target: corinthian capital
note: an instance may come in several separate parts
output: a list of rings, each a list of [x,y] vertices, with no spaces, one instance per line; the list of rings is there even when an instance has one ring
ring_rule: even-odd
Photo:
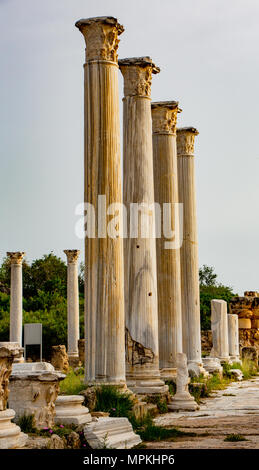
[[[190,127],[183,127],[185,128],[181,128],[177,129],[177,152],[178,156],[182,156],[186,155],[193,156],[194,154],[194,144],[195,138],[199,133],[196,128]]]
[[[124,96],[139,96],[150,97],[151,93],[152,73],[156,74],[160,72],[160,70],[153,62],[150,57],[139,57],[137,58],[128,58],[119,60],[119,66],[124,78]]]
[[[70,263],[76,263],[78,259],[80,252],[80,250],[64,250],[65,255],[66,253],[67,258],[67,262]]]
[[[11,264],[16,264],[21,265],[22,263],[22,261],[25,255],[25,252],[7,252],[7,255],[10,259]]]
[[[85,38],[86,46],[86,61],[95,60],[102,60],[116,62],[117,64],[118,58],[117,52],[119,41],[118,36],[124,31],[124,27],[118,23],[117,19],[113,17],[96,17],[94,18],[82,19],[76,22],[75,26],[79,29]]]
[[[178,102],[174,101],[166,101],[162,102],[154,102],[151,104],[152,114],[152,120],[153,134],[163,134],[176,135],[177,114],[181,112],[181,110],[178,106]]]

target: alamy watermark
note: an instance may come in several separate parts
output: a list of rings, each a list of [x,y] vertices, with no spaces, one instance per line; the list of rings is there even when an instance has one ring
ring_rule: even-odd
[[[75,214],[80,217],[75,226],[75,234],[79,239],[90,238],[110,238],[114,239],[121,238],[159,238],[163,237],[165,249],[180,249],[183,239],[183,203],[164,203],[161,205],[158,203],[149,204],[144,202],[140,203],[130,203],[128,208],[122,203],[113,203],[107,206],[106,195],[98,195],[97,211],[92,203],[79,203],[76,207]]]

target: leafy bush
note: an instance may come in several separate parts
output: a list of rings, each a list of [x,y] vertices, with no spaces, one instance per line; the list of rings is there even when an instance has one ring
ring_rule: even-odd
[[[80,393],[80,391],[84,390],[86,387],[84,383],[84,376],[83,374],[79,374],[75,373],[71,367],[66,377],[63,381],[60,382],[60,394],[65,395],[76,395]]]

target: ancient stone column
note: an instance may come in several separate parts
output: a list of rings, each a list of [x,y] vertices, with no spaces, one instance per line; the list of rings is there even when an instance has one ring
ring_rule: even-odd
[[[177,369],[176,388],[176,392],[168,406],[169,410],[180,411],[196,411],[199,407],[193,396],[189,393],[188,386],[190,381],[187,364],[187,359],[186,354],[182,353],[177,353]]]
[[[153,147],[154,183],[155,201],[159,203],[163,214],[163,229],[160,236],[156,240],[158,293],[158,320],[159,342],[159,359],[161,376],[167,379],[176,375],[176,354],[182,352],[182,329],[181,306],[181,283],[180,260],[180,247],[178,207],[178,186],[177,163],[176,131],[177,113],[181,111],[176,101],[166,101],[164,102],[153,102],[151,106],[152,110],[153,136]],[[169,234],[164,231],[171,231],[169,243]]]
[[[23,447],[27,440],[28,436],[20,431],[20,427],[10,421],[14,419],[16,412],[12,409],[7,407],[9,396],[9,378],[11,374],[13,361],[20,358],[22,355],[22,349],[18,343],[10,342],[0,342],[0,449],[11,449]]]
[[[79,362],[78,341],[80,337],[79,324],[79,301],[78,278],[78,265],[77,263],[80,252],[79,250],[63,250],[67,257],[67,338],[68,354],[69,360],[73,365],[77,359]]]
[[[124,78],[123,120],[124,137],[123,142],[123,173],[124,177],[123,196],[123,202],[127,209],[127,221],[128,237],[124,239],[124,254],[125,302],[126,336],[126,372],[127,384],[135,393],[156,393],[165,390],[164,382],[160,379],[159,363],[158,330],[157,280],[156,265],[156,241],[152,229],[155,225],[155,218],[153,209],[154,203],[153,163],[152,144],[151,93],[152,73],[159,73],[158,69],[149,57],[121,59],[119,65]],[[144,230],[137,226],[139,221],[142,217],[146,218]],[[142,203],[142,208],[133,215],[133,209],[139,208]]]
[[[14,342],[22,346],[22,321],[23,317],[22,302],[23,293],[22,284],[22,261],[24,257],[25,253],[23,252],[7,252],[7,256],[10,258],[11,268],[11,285],[10,308],[10,342]]]
[[[194,155],[194,140],[196,135],[198,135],[198,131],[192,127],[177,129],[178,176],[179,198],[179,202],[183,204],[183,242],[180,250],[181,262],[181,280],[182,302],[183,351],[187,354],[188,368],[191,374],[198,375],[204,372],[202,365],[201,354],[200,312],[199,283],[198,247],[197,232],[196,195],[195,178]]]
[[[228,325],[227,302],[223,300],[217,299],[211,300],[211,325],[213,342],[213,346],[211,352],[209,356],[219,358],[221,362],[229,362],[229,354],[228,331]]]
[[[120,136],[117,51],[119,42],[118,37],[124,29],[114,17],[101,17],[80,20],[75,24],[84,36],[86,44],[85,79],[84,83],[85,101],[85,203],[90,203],[93,209],[92,219],[88,225],[85,243],[86,288],[85,295],[86,302],[85,309],[86,320],[85,324],[86,340],[86,380],[90,382],[125,383],[125,336],[123,258],[122,217],[120,210],[116,220],[115,228],[117,232],[114,237],[114,230],[109,236],[106,220],[106,206],[109,210],[109,215],[115,215],[117,204],[122,202],[120,151]],[[98,204],[98,200],[101,196],[102,204]]]
[[[235,362],[239,362],[240,360],[239,347],[239,336],[238,319],[238,315],[234,314],[229,314],[227,315],[228,321],[228,335],[229,351],[230,359]]]

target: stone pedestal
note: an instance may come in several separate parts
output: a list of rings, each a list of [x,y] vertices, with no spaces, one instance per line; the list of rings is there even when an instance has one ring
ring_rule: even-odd
[[[214,357],[207,357],[203,358],[203,365],[206,371],[210,374],[217,373],[221,376],[222,376],[223,372],[223,368],[219,359]]]
[[[73,366],[78,365],[79,359],[78,345],[78,341],[80,337],[79,324],[79,301],[78,278],[78,268],[77,263],[80,252],[79,250],[63,250],[67,257],[67,342],[69,363]]]
[[[141,439],[139,435],[135,434],[131,425],[127,418],[112,418],[109,417],[105,418],[98,418],[90,424],[85,426],[84,431],[84,435],[86,440],[90,446],[94,449],[100,449],[104,448],[113,449],[129,449],[141,443]]]
[[[127,209],[127,236],[124,240],[125,311],[126,331],[126,377],[128,387],[136,393],[158,393],[165,390],[164,382],[160,379],[159,364],[157,288],[155,222],[152,140],[151,96],[151,89],[152,73],[159,73],[158,69],[149,57],[121,59],[119,65],[124,78],[123,118],[123,170],[124,176],[123,199],[124,204]]]
[[[68,356],[66,351],[66,347],[63,345],[58,345],[56,346],[52,346],[51,355],[51,363],[55,369],[62,372],[67,373],[69,369],[69,363]]]
[[[0,342],[0,449],[13,449],[23,447],[27,440],[28,436],[20,431],[20,427],[10,421],[15,417],[15,411],[11,409],[7,409],[7,404],[9,393],[8,385],[14,359],[18,359],[22,354],[22,350],[18,343],[10,342]]]
[[[177,129],[178,178],[179,198],[179,202],[183,204],[183,242],[180,250],[181,262],[181,276],[182,310],[183,346],[183,352],[187,354],[188,368],[191,374],[197,376],[205,372],[202,365],[201,352],[200,311],[199,282],[198,248],[197,227],[196,193],[195,174],[194,145],[195,136],[198,136],[198,131],[192,127],[183,128]]]
[[[117,51],[119,42],[118,37],[124,29],[114,17],[100,17],[80,20],[75,24],[83,34],[86,44],[85,79],[84,83],[85,97],[85,194],[86,212],[88,217],[85,245],[85,278],[87,279],[85,295],[86,369],[86,381],[91,384],[100,382],[121,384],[125,382],[125,329],[124,306],[123,251],[123,221],[121,210],[117,216],[117,204],[122,202],[120,147],[119,99],[118,88],[118,64]],[[107,209],[110,215],[116,216],[112,222],[113,228],[107,225]]]
[[[194,411],[200,408],[191,394],[189,393],[188,389],[188,385],[190,381],[188,372],[187,361],[187,356],[183,353],[177,353],[177,369],[176,390],[176,394],[172,397],[171,401],[168,405],[169,410],[182,411]]]
[[[176,131],[177,113],[180,112],[177,102],[173,101],[152,102],[153,154],[155,201],[160,204],[161,211],[163,211],[163,229],[160,237],[156,239],[158,298],[158,320],[159,342],[159,360],[161,377],[168,380],[176,376],[176,354],[182,351],[182,329],[181,306],[181,281],[180,258],[180,247],[181,243],[179,229],[178,185],[177,164]]]
[[[76,395],[64,396],[58,396],[55,405],[55,409],[56,413],[55,418],[55,424],[72,425],[70,424],[78,425],[85,424],[91,422],[92,420],[91,416],[87,407],[83,406],[84,398],[83,396]]]
[[[22,346],[22,323],[23,319],[22,302],[23,293],[22,284],[22,263],[25,253],[23,252],[7,252],[7,256],[9,257],[11,266],[11,272],[10,305],[10,342],[15,342]],[[15,359],[15,361],[23,362],[23,356]]]
[[[16,413],[16,420],[23,415],[33,415],[35,426],[39,429],[46,427],[53,427],[55,414],[55,401],[59,392],[59,382],[65,378],[65,375],[56,371],[52,365],[48,363],[27,363],[23,364],[15,364],[10,378],[10,391],[8,403],[10,407],[14,409]]]
[[[234,314],[229,314],[227,315],[228,321],[228,332],[229,352],[230,360],[234,362],[241,362],[240,360],[239,347],[239,335],[238,320],[238,316]]]
[[[213,343],[213,347],[210,354],[211,357],[220,359],[221,362],[230,362],[229,354],[228,331],[228,327],[227,302],[223,300],[216,299],[211,301],[211,324]]]

